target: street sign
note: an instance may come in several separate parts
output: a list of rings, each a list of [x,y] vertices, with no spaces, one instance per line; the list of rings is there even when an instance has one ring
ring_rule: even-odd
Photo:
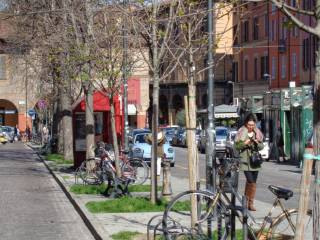
[[[31,117],[35,115],[36,113],[34,109],[29,109],[28,111],[28,115]]]

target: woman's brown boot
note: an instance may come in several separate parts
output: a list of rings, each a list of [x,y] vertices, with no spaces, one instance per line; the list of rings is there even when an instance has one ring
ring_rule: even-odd
[[[248,202],[248,209],[251,211],[256,211],[256,208],[254,206],[254,201],[256,190],[256,183],[248,183],[248,196],[247,194]]]

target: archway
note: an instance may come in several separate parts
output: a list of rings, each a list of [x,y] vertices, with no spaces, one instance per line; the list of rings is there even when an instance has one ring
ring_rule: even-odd
[[[173,122],[174,124],[178,124],[180,125],[177,120],[178,115],[180,116],[182,113],[182,118],[186,118],[183,116],[185,115],[184,108],[183,98],[178,94],[175,94],[172,99],[173,113]]]
[[[201,107],[202,109],[206,109],[208,107],[207,98],[208,98],[207,94],[203,94],[205,95],[202,95],[201,102]]]
[[[17,125],[18,123],[18,111],[16,107],[11,101],[4,99],[0,99],[0,125],[5,126],[11,126],[13,127]]]
[[[160,95],[159,100],[159,124],[168,124],[168,101],[166,96],[164,95]]]

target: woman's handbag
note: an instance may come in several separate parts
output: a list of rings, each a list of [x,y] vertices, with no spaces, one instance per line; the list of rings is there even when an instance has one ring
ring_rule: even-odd
[[[260,153],[256,151],[252,151],[251,153],[250,160],[250,165],[253,167],[260,167],[263,162],[263,159]]]

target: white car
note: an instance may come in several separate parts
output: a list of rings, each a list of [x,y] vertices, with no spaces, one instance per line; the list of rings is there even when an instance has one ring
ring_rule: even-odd
[[[260,151],[259,151],[262,157],[265,161],[268,161],[269,159],[269,154],[270,150],[269,143],[268,139],[265,139],[263,143],[264,144],[264,148]]]

